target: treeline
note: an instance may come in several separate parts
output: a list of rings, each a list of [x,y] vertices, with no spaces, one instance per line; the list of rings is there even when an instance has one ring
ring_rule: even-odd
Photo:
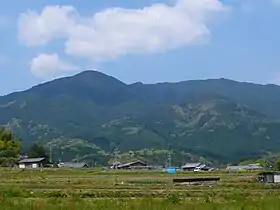
[[[3,166],[10,166],[15,164],[16,163],[20,153],[21,145],[20,141],[13,133],[8,130],[4,128],[0,128],[0,165]]]
[[[5,128],[0,128],[0,166],[14,166],[18,161],[20,157],[21,147],[21,143],[20,139],[16,137],[13,133]],[[28,150],[26,154],[29,158],[42,157],[48,158],[48,156],[46,152],[42,146],[35,144],[33,144]]]

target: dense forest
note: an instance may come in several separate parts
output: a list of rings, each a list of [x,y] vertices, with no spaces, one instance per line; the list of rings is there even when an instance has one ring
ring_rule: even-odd
[[[166,163],[167,155],[171,154],[173,163],[179,165],[189,161],[199,161],[222,164],[239,162],[248,158],[257,159],[279,153],[280,147],[280,87],[273,85],[260,85],[223,79],[188,81],[176,83],[162,83],[149,85],[138,83],[128,85],[110,76],[94,71],[86,71],[74,76],[59,79],[36,86],[28,90],[0,97],[0,124],[13,132],[21,139],[21,149],[27,153],[28,149],[35,144],[42,145],[47,152],[52,147],[52,158],[58,161],[86,161],[94,165],[103,165],[118,159],[125,161],[136,159],[143,159],[156,164],[162,165]],[[10,151],[4,150],[13,156],[12,151],[17,152],[16,146]],[[8,145],[3,143],[4,148]]]

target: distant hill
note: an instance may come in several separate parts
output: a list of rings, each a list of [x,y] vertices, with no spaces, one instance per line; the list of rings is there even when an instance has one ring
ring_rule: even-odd
[[[113,158],[112,153],[117,148],[122,155],[134,150],[134,157],[131,152],[131,158],[138,158],[135,154],[145,149],[151,153],[163,155],[156,151],[172,150],[174,155],[198,160],[202,158],[214,162],[227,162],[261,156],[269,152],[279,152],[280,146],[280,87],[273,85],[260,85],[248,83],[243,83],[225,79],[219,79],[188,81],[176,83],[143,84],[139,83],[128,85],[114,78],[95,71],[85,71],[74,76],[62,78],[36,86],[28,90],[0,97],[0,124],[14,131],[23,141],[23,146],[26,147],[35,142],[40,142],[49,147],[50,141],[54,149],[55,158],[67,160],[76,159],[87,159],[96,163],[103,163]],[[151,155],[140,157],[151,159]]]

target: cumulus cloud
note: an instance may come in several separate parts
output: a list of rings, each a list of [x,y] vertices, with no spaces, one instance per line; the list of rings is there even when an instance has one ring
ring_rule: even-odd
[[[81,16],[73,6],[46,6],[40,13],[33,11],[29,11],[20,15],[18,21],[19,37],[20,41],[28,46],[33,46],[44,45],[55,39],[63,39],[65,42],[65,52],[69,55],[78,56],[92,59],[96,61],[113,59],[128,54],[161,52],[192,44],[197,44],[205,41],[211,33],[209,27],[209,25],[214,18],[219,18],[222,13],[228,9],[220,0],[177,0],[175,4],[171,6],[161,3],[155,4],[139,9],[109,8],[87,17]]]
[[[20,40],[26,44],[31,46],[42,45],[53,39],[63,37],[68,37],[71,32],[75,27],[75,9],[71,6],[46,6],[40,14],[34,11],[29,11],[26,13],[21,14],[18,20],[18,24],[19,36]]]
[[[30,64],[31,72],[36,76],[45,79],[52,78],[60,75],[64,75],[70,72],[78,70],[79,68],[65,61],[62,61],[57,54],[40,54],[32,60]]]

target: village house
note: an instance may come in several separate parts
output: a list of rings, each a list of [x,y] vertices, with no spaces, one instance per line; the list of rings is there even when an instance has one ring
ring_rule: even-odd
[[[150,165],[149,167],[145,162],[138,160],[139,161],[129,162],[131,163],[120,164],[114,165],[114,168],[117,169],[135,169],[133,170],[142,169],[150,169]]]
[[[187,163],[181,167],[182,170],[187,171],[193,171],[202,164],[200,163]]]
[[[46,158],[28,158],[26,159],[20,160],[19,163],[19,168],[23,169],[28,168],[40,168],[45,167],[48,163],[48,162]]]
[[[182,170],[187,171],[209,171],[213,170],[212,168],[207,166],[207,165],[200,163],[187,163],[181,167]]]

